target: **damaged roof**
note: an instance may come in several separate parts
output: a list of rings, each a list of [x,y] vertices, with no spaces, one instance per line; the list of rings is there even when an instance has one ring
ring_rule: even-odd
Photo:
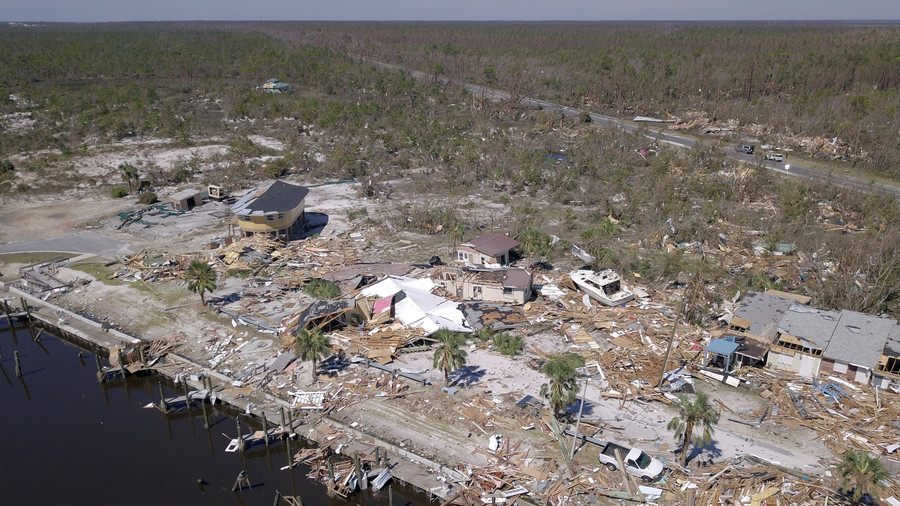
[[[793,305],[798,301],[771,293],[766,293],[749,291],[744,296],[734,315],[750,322],[747,333],[761,337],[767,340],[773,339],[780,323],[787,310]]]
[[[895,357],[900,357],[900,323],[896,323],[891,329],[889,333],[884,347],[883,354],[884,356]]]
[[[799,339],[805,347],[825,350],[840,319],[840,313],[820,309],[803,305],[795,304],[790,306],[778,326],[778,331],[784,334],[788,334]]]
[[[507,269],[503,282],[503,286],[506,288],[513,288],[526,290],[530,288],[532,284],[532,274],[524,269],[518,268]]]
[[[893,320],[874,316],[853,311],[844,310],[840,314],[840,319],[828,344],[823,354],[825,358],[871,369],[875,368],[887,341],[890,333],[897,323]]]
[[[376,297],[381,298],[393,296],[394,311],[396,318],[406,326],[411,327],[421,328],[429,335],[443,328],[459,332],[471,332],[472,328],[468,324],[463,313],[459,308],[460,304],[430,293],[436,286],[432,280],[428,278],[419,279],[397,276],[388,276],[387,278],[363,289],[360,294],[365,297]]]
[[[518,246],[519,242],[504,235],[496,234],[486,234],[474,238],[467,242],[461,244],[460,246],[470,247],[481,253],[494,257],[504,253]]]
[[[297,332],[305,328],[312,321],[320,320],[343,313],[354,308],[356,304],[354,300],[316,300],[308,305],[300,314],[298,319]]]
[[[291,184],[281,181],[275,181],[268,185],[259,188],[248,193],[242,197],[231,207],[231,211],[237,215],[243,216],[252,215],[264,215],[268,213],[290,211],[302,204],[309,191],[305,186]]]

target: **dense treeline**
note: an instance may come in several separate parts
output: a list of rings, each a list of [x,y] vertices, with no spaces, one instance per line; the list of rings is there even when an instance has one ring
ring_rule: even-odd
[[[900,94],[900,27],[893,25],[808,24],[542,23],[344,23],[326,25],[326,32],[307,30],[305,40],[327,41],[333,48],[369,58],[402,64],[458,80],[479,83],[605,113],[670,117],[696,110],[712,121],[737,120],[741,125],[762,124],[766,135],[788,148],[802,148],[777,135],[838,138],[849,144],[845,157],[890,175],[900,174]]]
[[[203,177],[208,182],[257,177],[278,177],[296,169],[320,178],[357,177],[365,197],[393,199],[383,215],[390,229],[462,238],[488,227],[515,235],[531,258],[567,259],[566,245],[577,243],[629,277],[640,275],[645,282],[676,281],[690,284],[698,298],[688,309],[694,321],[713,310],[711,304],[741,289],[785,288],[811,294],[818,305],[897,314],[900,295],[900,209],[893,199],[775,178],[765,170],[733,168],[717,148],[674,149],[640,136],[586,124],[572,118],[473,97],[458,86],[441,85],[437,79],[418,80],[398,70],[382,70],[356,57],[361,54],[425,69],[431,76],[452,76],[604,112],[679,112],[686,106],[709,107],[721,118],[750,113],[766,124],[781,104],[795,105],[801,73],[819,102],[805,105],[809,129],[817,131],[825,114],[846,122],[846,115],[822,105],[847,99],[835,87],[880,97],[856,121],[876,116],[895,117],[880,101],[897,89],[865,89],[869,80],[890,79],[864,64],[847,83],[822,70],[812,74],[804,60],[787,72],[798,51],[818,48],[819,28],[799,27],[796,37],[806,48],[797,49],[782,28],[618,26],[602,31],[595,25],[469,25],[240,23],[225,25],[156,24],[0,29],[0,57],[16,64],[0,67],[0,114],[32,113],[34,129],[0,131],[0,159],[50,149],[63,153],[30,158],[14,170],[37,171],[47,183],[63,177],[46,171],[92,147],[123,138],[164,137],[185,145],[226,140],[229,159],[198,175],[199,160],[189,160],[171,175],[142,170],[155,186]],[[667,244],[700,244],[707,250],[723,241],[735,251],[750,251],[754,242],[794,242],[810,261],[798,268],[733,269],[689,252],[667,250]],[[743,94],[753,53],[774,42],[744,44],[771,31],[787,56],[779,78],[795,83],[762,85],[762,62],[753,67],[749,102]],[[259,132],[279,138],[287,147],[283,159],[264,167],[243,162],[266,151],[246,138]],[[870,29],[845,28],[838,40],[859,29],[863,48],[892,43],[889,27]],[[292,84],[290,94],[265,94],[255,88],[271,76]],[[722,55],[740,53],[751,60],[732,62]],[[474,195],[493,204],[494,212],[470,199]],[[0,192],[29,189],[0,183]],[[697,78],[708,93],[692,94]],[[851,223],[853,232],[834,228],[836,223]],[[892,154],[897,145],[871,149]]]

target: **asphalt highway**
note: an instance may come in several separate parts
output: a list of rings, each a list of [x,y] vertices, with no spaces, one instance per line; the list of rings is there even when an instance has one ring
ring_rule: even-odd
[[[726,150],[724,155],[733,160],[753,164],[761,163],[767,169],[787,175],[814,180],[824,180],[835,185],[869,193],[878,192],[900,198],[900,187],[876,183],[844,174],[823,171],[795,164],[789,160],[785,162],[763,161],[752,155]],[[692,138],[670,132],[651,130],[653,123],[645,127],[610,116],[593,113],[588,113],[592,123],[605,126],[620,128],[629,133],[643,132],[649,138],[672,145],[690,149],[699,143]],[[517,101],[525,106],[537,109],[558,112],[568,117],[577,117],[587,112],[578,109],[528,97],[522,97]],[[508,101],[511,97],[507,92],[469,83],[460,84],[469,92],[494,101]],[[392,64],[371,61],[369,62],[380,68],[403,71],[414,77],[421,79],[435,79],[423,72],[408,69]],[[455,84],[452,80],[439,76],[436,81],[445,85]]]

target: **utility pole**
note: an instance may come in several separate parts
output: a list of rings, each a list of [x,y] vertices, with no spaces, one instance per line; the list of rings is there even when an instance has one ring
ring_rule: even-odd
[[[579,433],[579,427],[586,395],[586,389],[589,382],[589,377],[586,376],[582,393],[582,397],[580,402],[578,415],[576,420],[575,431],[574,433],[570,456],[570,460],[574,459],[574,455],[578,439]]]
[[[657,387],[661,388],[665,378],[665,375],[673,344],[679,322],[686,308],[686,298],[683,298],[681,309],[675,320],[672,333],[669,340],[663,366],[660,375],[659,381]]]

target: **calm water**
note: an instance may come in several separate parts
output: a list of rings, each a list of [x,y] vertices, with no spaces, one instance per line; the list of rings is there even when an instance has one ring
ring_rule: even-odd
[[[40,343],[33,342],[26,328],[17,330],[18,344],[7,329],[0,331],[0,493],[0,505],[92,505],[115,504],[140,505],[272,505],[277,493],[301,496],[306,506],[329,505],[388,505],[388,489],[351,496],[351,501],[327,497],[325,487],[306,478],[309,468],[297,466],[292,472],[279,470],[288,462],[284,446],[255,447],[245,454],[223,452],[229,441],[237,432],[233,411],[210,410],[211,429],[204,429],[201,410],[195,409],[193,418],[185,414],[170,417],[142,406],[159,400],[158,377],[134,378],[119,384],[98,384],[95,357],[79,348],[44,332]],[[399,506],[428,505],[427,496],[393,486],[393,504]],[[230,490],[241,470],[247,471],[252,487],[236,494]],[[19,352],[23,378],[15,377],[14,350]],[[262,428],[250,425],[242,418],[242,433]],[[166,396],[179,395],[172,388],[165,386]],[[300,444],[292,442],[292,451]],[[200,478],[207,484],[197,485]]]

